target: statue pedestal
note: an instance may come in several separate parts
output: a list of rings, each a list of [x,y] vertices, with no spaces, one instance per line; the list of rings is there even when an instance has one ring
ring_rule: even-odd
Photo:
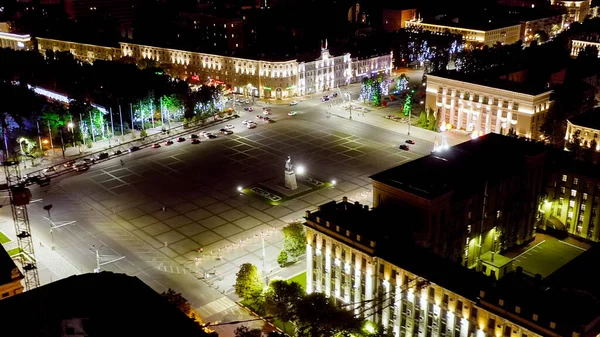
[[[292,170],[285,170],[285,187],[290,190],[296,190],[298,187],[296,179],[295,172]]]

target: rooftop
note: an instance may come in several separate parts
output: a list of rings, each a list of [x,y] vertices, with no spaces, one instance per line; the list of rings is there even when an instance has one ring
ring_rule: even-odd
[[[575,125],[592,129],[596,130],[600,130],[600,107],[590,111],[568,119],[569,122]]]
[[[375,181],[403,190],[425,199],[432,200],[451,192],[469,194],[475,189],[481,189],[486,180],[492,182],[496,179],[501,179],[512,173],[520,165],[524,165],[527,158],[545,154],[547,150],[543,145],[497,134],[491,133],[472,140],[452,147],[441,152],[437,152],[373,175],[369,178]],[[471,181],[466,186],[463,181]]]
[[[78,275],[66,278],[0,301],[0,317],[6,322],[12,322],[3,326],[3,336],[61,336],[62,324],[63,320],[84,318],[83,326],[89,336],[186,336],[194,337],[207,335],[200,326],[136,277],[108,272]]]
[[[479,293],[480,287],[491,284],[492,280],[484,275],[470,270],[443,258],[423,248],[418,247],[412,244],[409,229],[399,222],[390,221],[391,214],[356,203],[350,203],[345,200],[340,202],[332,201],[320,206],[318,211],[308,212],[305,225],[332,236],[331,231],[339,233],[337,238],[349,245],[385,260],[401,268],[469,298],[475,300]],[[360,235],[359,242],[356,235]],[[372,246],[370,241],[375,242]]]
[[[427,76],[434,76],[459,81],[495,88],[535,96],[553,90],[547,86],[545,82],[518,82],[502,79],[499,78],[501,69],[492,69],[474,73],[467,73],[459,72],[454,70],[433,72]]]
[[[519,25],[519,23],[514,21],[496,20],[487,19],[483,20],[471,20],[473,19],[468,20],[461,18],[454,18],[452,19],[435,20],[431,20],[420,22],[423,24],[436,25],[441,26],[458,28],[471,30],[484,31],[489,31],[508,27],[512,26]]]
[[[22,274],[12,259],[6,251],[2,244],[0,244],[0,285],[8,284],[12,282],[16,279],[24,279]]]

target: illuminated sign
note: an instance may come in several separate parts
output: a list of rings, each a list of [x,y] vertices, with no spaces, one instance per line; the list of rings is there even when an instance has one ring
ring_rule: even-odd
[[[264,89],[267,90],[272,90],[271,87],[269,87],[265,86]]]
[[[199,81],[199,76],[195,75],[194,75],[190,77],[192,78],[191,79],[195,81]]]

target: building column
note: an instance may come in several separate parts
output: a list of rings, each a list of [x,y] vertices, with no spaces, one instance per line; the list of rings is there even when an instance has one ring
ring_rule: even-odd
[[[459,102],[458,110],[458,114],[456,122],[456,129],[461,129],[462,125],[462,121],[463,109],[464,103],[461,103]]]
[[[373,264],[371,263],[367,263],[365,270],[366,270],[365,281],[365,301],[369,301],[373,300],[374,296],[373,291],[374,293],[373,280]],[[369,308],[369,309],[365,311],[365,315],[367,316],[371,315],[372,311],[372,307],[373,303],[371,303],[371,304],[364,305]],[[373,320],[372,316],[370,320]]]
[[[328,298],[331,294],[331,275],[332,271],[331,264],[331,247],[330,242],[327,242],[325,249],[325,294]]]
[[[402,299],[402,292],[401,287],[397,284],[399,284],[399,278],[397,278],[396,283],[396,287],[394,303],[395,319],[394,323],[393,330],[394,337],[400,337],[400,326],[401,322],[402,304],[401,297]]]
[[[427,294],[426,289],[423,289],[420,294],[419,299],[420,318],[418,330],[418,336],[420,337],[424,337],[426,336],[428,321],[428,305]]]
[[[335,286],[334,295],[337,299],[341,297],[341,268],[341,262],[340,260],[337,256],[334,261],[334,268],[335,276],[334,274],[335,280]]]
[[[390,283],[387,279],[383,281],[384,293],[384,300],[382,304],[382,310],[381,317],[382,315],[381,323],[385,329],[386,328],[387,328],[389,324],[390,314],[389,316],[390,306],[390,301],[389,297],[390,289]]]
[[[447,317],[446,332],[451,335],[453,336],[454,335],[455,327],[455,315],[453,312],[449,311],[447,311]]]
[[[307,243],[306,252],[306,292],[310,295],[313,291],[313,250],[311,245]]]
[[[343,286],[345,287],[344,296],[344,302],[347,304],[352,303],[351,300],[351,292],[352,288],[351,275],[351,267],[350,263],[346,262],[344,267],[345,277],[346,282]]]
[[[432,326],[432,335],[435,336],[439,336],[439,335],[444,333],[444,331],[440,331],[440,317],[441,309],[439,305],[435,304],[433,309]]]
[[[321,293],[323,292],[323,269],[322,264],[323,266],[323,251],[324,247],[320,246],[320,242],[318,238],[317,240],[316,262],[317,267],[315,271],[317,273],[316,276],[317,279],[316,292]]]
[[[456,125],[455,120],[454,122],[455,116],[455,94],[453,89],[450,96],[450,116],[449,123],[453,125],[455,127]]]
[[[360,304],[362,300],[361,296],[362,292],[361,279],[361,266],[360,261],[357,261],[355,267],[355,273],[354,294],[354,303],[355,315],[358,315],[360,313],[360,309],[361,305]]]

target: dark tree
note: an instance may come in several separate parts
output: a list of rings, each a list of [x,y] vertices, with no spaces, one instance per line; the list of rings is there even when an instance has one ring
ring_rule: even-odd
[[[237,328],[236,328],[234,334],[235,332],[235,337],[261,337],[262,333],[260,329],[250,329],[246,326],[241,326]]]
[[[166,292],[164,292],[161,294],[165,299],[176,307],[184,313],[189,316],[191,312],[191,307],[188,301],[183,297],[181,293],[176,293],[173,289],[169,288]]]
[[[282,321],[294,321],[297,317],[298,306],[305,294],[301,285],[297,283],[281,280],[276,280],[271,282],[270,286],[265,295],[265,308],[268,314],[270,315],[279,317]]]
[[[361,322],[355,318],[352,312],[335,306],[333,302],[323,294],[319,293],[314,293],[304,297],[302,301],[299,302],[297,315],[296,326],[298,335],[309,337],[326,337],[333,336],[339,333],[351,333],[359,330],[361,326]]]

